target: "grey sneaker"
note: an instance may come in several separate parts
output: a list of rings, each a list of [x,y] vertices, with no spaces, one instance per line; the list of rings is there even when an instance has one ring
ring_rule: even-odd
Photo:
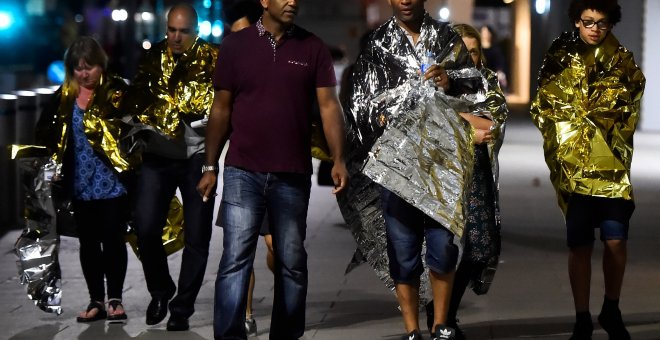
[[[400,339],[402,340],[421,340],[423,339],[421,334],[419,330],[415,330],[405,335]]]
[[[432,337],[432,340],[456,340],[455,334],[456,334],[455,330],[453,328],[441,325],[439,325],[438,327],[437,325],[435,332]]]
[[[255,320],[250,318],[246,318],[245,323],[245,329],[246,333],[248,336],[257,334],[257,327],[256,322]]]

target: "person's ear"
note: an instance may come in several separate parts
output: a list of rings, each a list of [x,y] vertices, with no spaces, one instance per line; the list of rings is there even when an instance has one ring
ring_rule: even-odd
[[[576,28],[579,28],[580,27],[580,23],[579,20],[576,20],[574,23]]]

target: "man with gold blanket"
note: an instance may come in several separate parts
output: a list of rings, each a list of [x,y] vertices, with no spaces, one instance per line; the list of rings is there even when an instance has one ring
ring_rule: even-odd
[[[172,7],[167,16],[167,38],[156,45],[143,56],[136,76],[125,102],[131,114],[139,121],[137,130],[141,130],[137,135],[144,143],[143,162],[138,173],[135,203],[136,207],[134,219],[138,240],[138,247],[148,289],[152,297],[146,313],[146,324],[151,325],[158,324],[167,315],[168,303],[171,315],[166,328],[171,331],[180,331],[189,329],[188,319],[194,312],[194,304],[202,283],[206,267],[212,229],[213,199],[204,202],[195,187],[205,170],[205,118],[209,114],[213,96],[212,78],[218,54],[217,49],[197,36],[197,14],[192,6],[182,3]],[[178,294],[172,299],[177,289],[169,273],[166,253],[161,239],[162,231],[165,225],[170,202],[177,188],[181,191],[184,207],[185,243],[178,285]]]
[[[569,273],[576,313],[576,321],[571,339],[591,339],[593,328],[589,307],[591,264],[595,228],[600,228],[600,238],[604,245],[603,266],[605,285],[604,303],[598,321],[611,339],[623,340],[631,338],[622,320],[618,304],[627,258],[626,240],[628,235],[629,221],[634,209],[630,172],[633,152],[633,136],[639,117],[640,101],[644,90],[645,78],[633,59],[633,55],[618,42],[610,30],[621,19],[621,9],[615,0],[572,0],[569,10],[569,18],[576,28],[574,32],[565,33],[555,40],[547,53],[540,73],[538,93],[531,109],[532,118],[543,135],[545,156],[561,209],[566,219],[567,243],[569,250]]]

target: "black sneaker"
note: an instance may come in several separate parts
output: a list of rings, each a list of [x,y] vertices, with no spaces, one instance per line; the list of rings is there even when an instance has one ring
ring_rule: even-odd
[[[441,325],[437,326],[432,338],[434,340],[456,340],[456,332],[453,328]]]
[[[246,318],[245,323],[245,330],[247,335],[249,336],[256,335],[257,333],[257,327],[256,322],[254,319],[250,318]]]
[[[598,321],[602,328],[606,331],[608,335],[610,340],[629,340],[631,339],[630,335],[625,326],[622,319],[621,313],[618,307],[608,308],[604,306],[603,307],[598,317]]]
[[[573,331],[572,335],[569,340],[592,340],[593,326],[589,317],[588,322],[584,320],[579,320],[574,324]]]
[[[453,319],[455,320],[447,320],[447,326],[454,329],[455,333],[455,335],[454,335],[456,340],[466,340],[465,335],[461,329],[458,325],[459,320],[457,319]]]
[[[422,340],[423,338],[419,330],[414,330],[401,338],[401,340]]]

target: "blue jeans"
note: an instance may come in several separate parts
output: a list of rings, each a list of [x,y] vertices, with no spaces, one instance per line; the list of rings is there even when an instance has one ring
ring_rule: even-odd
[[[426,239],[426,263],[430,270],[439,274],[445,274],[454,271],[458,260],[458,248],[453,242],[454,235],[439,223],[389,190],[381,188],[381,202],[385,223],[390,275],[395,283],[412,284],[418,283],[420,276],[424,270],[421,256],[422,244]]]
[[[284,340],[297,339],[303,335],[305,324],[305,307],[308,281],[307,254],[304,245],[306,234],[306,222],[311,184],[311,176],[302,174],[264,173],[252,172],[229,166],[224,168],[223,181],[223,193],[220,213],[224,235],[223,242],[223,251],[216,280],[214,315],[214,339],[247,339],[244,327],[247,291],[260,229],[264,215],[268,210],[268,221],[272,235],[275,258],[274,289],[274,300],[271,318],[270,339]]]
[[[600,237],[601,241],[612,240],[628,240],[629,221],[633,213],[635,206],[633,201],[619,198],[609,198],[577,194],[573,194],[570,198],[567,209],[566,218],[567,245],[570,247],[592,245],[595,239],[595,228],[600,228]]]

